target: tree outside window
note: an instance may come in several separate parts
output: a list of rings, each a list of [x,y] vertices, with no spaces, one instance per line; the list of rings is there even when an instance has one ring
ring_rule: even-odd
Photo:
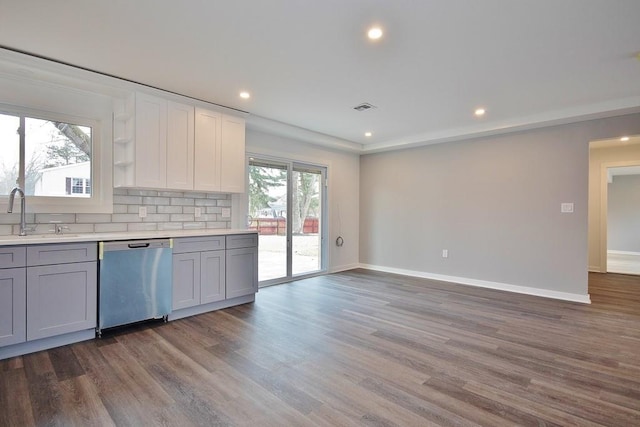
[[[91,194],[90,180],[91,176],[91,128],[64,122],[7,114],[0,114],[0,139],[3,143],[3,155],[0,161],[0,195],[6,195],[16,186],[22,187],[27,195],[36,196],[56,196],[81,195],[89,198]],[[68,187],[66,178],[70,176],[81,181],[73,182],[73,191],[66,191]]]

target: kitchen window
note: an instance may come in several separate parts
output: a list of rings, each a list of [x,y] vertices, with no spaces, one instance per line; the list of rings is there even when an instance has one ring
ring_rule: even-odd
[[[62,197],[75,197],[79,195],[91,198],[91,193],[85,190],[91,176],[92,142],[92,128],[88,126],[51,119],[50,120],[14,114],[0,113],[0,141],[3,141],[4,153],[0,162],[0,194],[7,196],[16,185],[22,188],[27,196]]]
[[[27,198],[27,211],[38,213],[80,213],[97,212],[108,213],[112,211],[112,187],[110,163],[111,159],[109,147],[100,145],[100,141],[111,137],[110,124],[108,131],[104,129],[103,120],[73,116],[16,107],[0,104],[0,198],[7,200],[12,189],[17,186],[24,190]]]

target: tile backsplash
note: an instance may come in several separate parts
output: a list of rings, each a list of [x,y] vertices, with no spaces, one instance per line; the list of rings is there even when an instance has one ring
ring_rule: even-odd
[[[64,233],[92,233],[136,231],[149,231],[175,229],[195,229],[216,228],[223,229],[231,227],[231,216],[222,218],[222,208],[231,209],[231,194],[123,189],[117,188],[113,194],[113,214],[67,214],[27,213],[26,218],[28,227],[37,227],[28,234],[42,234],[53,233],[54,225],[61,225],[69,227],[64,229]],[[20,213],[10,214],[0,213],[0,235],[18,234]],[[140,219],[139,214],[140,207],[146,208],[146,217]],[[196,208],[201,211],[201,215],[195,218]]]

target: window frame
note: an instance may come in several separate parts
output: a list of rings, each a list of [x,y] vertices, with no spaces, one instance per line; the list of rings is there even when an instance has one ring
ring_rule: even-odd
[[[92,128],[91,168],[90,181],[92,185],[92,192],[90,197],[65,197],[28,195],[26,199],[27,212],[40,213],[113,213],[112,197],[113,191],[111,163],[111,152],[109,142],[111,135],[111,123],[107,123],[108,129],[105,129],[105,120],[59,112],[44,111],[39,109],[0,103],[0,114],[20,116],[43,120],[64,122]],[[24,164],[20,165],[19,178],[24,186]],[[8,195],[0,196],[8,205]],[[24,152],[21,147],[21,157],[24,157]],[[20,159],[23,164],[24,159]]]

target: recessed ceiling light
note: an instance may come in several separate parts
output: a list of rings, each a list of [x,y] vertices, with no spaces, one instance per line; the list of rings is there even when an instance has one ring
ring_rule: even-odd
[[[365,132],[365,137],[370,137],[372,136],[372,132]]]
[[[250,94],[250,93],[246,91],[241,91],[243,92],[240,92],[239,96],[244,99],[249,99],[251,95]]]
[[[367,36],[368,34],[369,39],[374,40],[380,39],[382,37],[383,33],[382,29],[379,27],[373,27],[368,30]]]
[[[620,141],[625,142],[629,141],[630,138],[627,136],[623,136],[625,137],[620,138]]]
[[[474,113],[477,116],[483,116],[486,112],[487,111],[483,108],[477,108]]]

